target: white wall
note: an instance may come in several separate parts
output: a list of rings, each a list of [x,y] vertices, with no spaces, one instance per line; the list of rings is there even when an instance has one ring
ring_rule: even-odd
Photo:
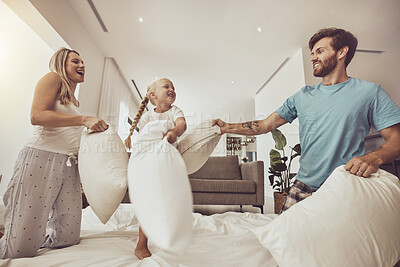
[[[0,1],[0,63],[0,102],[0,119],[1,123],[0,154],[0,172],[3,176],[0,186],[0,195],[3,195],[5,189],[11,177],[13,170],[15,161],[20,150],[32,132],[32,127],[30,123],[30,110],[34,89],[37,82],[42,76],[48,72],[48,66],[49,60],[54,52],[45,42],[22,21],[6,4]]]
[[[89,36],[67,1],[52,1],[47,4],[47,13],[57,8],[63,9],[63,17],[56,17],[49,15],[50,21],[46,21],[29,0],[2,0],[0,4],[0,59],[2,64],[0,68],[0,88],[1,92],[0,103],[1,122],[3,126],[1,135],[0,172],[3,176],[3,180],[0,184],[0,195],[2,195],[11,177],[17,154],[32,132],[29,115],[35,85],[40,78],[48,72],[48,62],[55,50],[62,46],[70,47],[79,51],[85,62],[86,68],[85,82],[80,86],[78,96],[81,106],[80,111],[84,114],[97,116],[104,62],[104,57]],[[52,27],[51,23],[55,24],[57,31]]]
[[[376,83],[381,84],[385,90],[391,97],[395,103],[400,106],[400,84],[397,78],[399,77],[400,71],[400,51],[388,51],[382,54],[366,53],[356,52],[355,56],[351,62],[348,67],[348,75],[354,77]]]
[[[283,104],[286,99],[302,88],[305,84],[303,65],[303,58],[302,49],[299,49],[273,77],[269,81],[255,97],[255,107],[256,119],[263,119],[272,113]],[[266,195],[272,195],[273,191],[269,184],[268,174],[267,172],[270,165],[269,160],[269,152],[275,145],[272,135],[270,133],[257,136],[257,159],[264,161],[265,188]],[[291,123],[284,125],[279,128],[286,137],[288,144],[286,148],[293,146],[299,142],[298,133],[298,122],[297,119]],[[292,169],[296,173],[298,169],[298,157],[294,161]],[[285,150],[287,154],[291,150]]]
[[[46,3],[32,0],[32,4],[39,10],[41,10],[43,17],[45,17],[49,23],[68,44],[73,49],[77,50],[80,54],[86,65],[85,82],[81,84],[79,92],[80,110],[83,114],[97,116],[99,103],[105,56],[103,54],[96,45],[70,5],[68,1],[46,1]],[[40,36],[44,39],[48,38],[45,36]],[[56,10],[62,10],[62,12]]]

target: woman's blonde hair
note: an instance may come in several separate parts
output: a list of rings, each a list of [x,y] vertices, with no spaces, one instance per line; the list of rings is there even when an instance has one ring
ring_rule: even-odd
[[[150,93],[154,92],[156,88],[156,85],[159,81],[164,80],[170,80],[165,78],[164,78],[153,81],[147,88],[147,92],[146,95],[141,102],[136,115],[130,128],[130,132],[128,136],[125,141],[125,145],[129,150],[131,147],[131,136],[133,135],[133,131],[135,130],[138,123],[140,119],[144,112],[145,108],[146,108],[149,101],[151,102],[151,104],[155,105],[154,101],[150,98]]]
[[[57,73],[60,77],[62,81],[60,92],[59,96],[61,104],[69,104],[72,100],[73,94],[73,90],[70,82],[67,76],[66,69],[66,63],[69,53],[73,52],[77,54],[77,55],[81,55],[76,51],[63,47],[56,52],[55,53],[50,60],[49,65],[50,72],[51,71]]]

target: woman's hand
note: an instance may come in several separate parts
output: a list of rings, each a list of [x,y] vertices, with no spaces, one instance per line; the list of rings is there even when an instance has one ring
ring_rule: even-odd
[[[94,132],[102,132],[109,128],[108,127],[107,123],[104,120],[96,118],[96,117],[85,116],[84,122],[84,126],[86,126],[86,127]]]
[[[176,142],[177,138],[177,134],[172,129],[170,130],[165,134],[163,138],[166,138],[169,143],[172,144]]]

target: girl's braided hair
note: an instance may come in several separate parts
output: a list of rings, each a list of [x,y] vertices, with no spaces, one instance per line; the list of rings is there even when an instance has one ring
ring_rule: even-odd
[[[136,115],[130,128],[130,132],[128,136],[125,141],[125,145],[129,150],[131,147],[131,136],[133,135],[133,131],[135,130],[138,123],[144,112],[145,108],[146,108],[149,101],[154,105],[155,103],[152,102],[150,98],[150,93],[155,91],[155,87],[156,83],[162,80],[166,80],[166,78],[162,78],[152,82],[147,88],[147,92],[145,97],[142,100]]]

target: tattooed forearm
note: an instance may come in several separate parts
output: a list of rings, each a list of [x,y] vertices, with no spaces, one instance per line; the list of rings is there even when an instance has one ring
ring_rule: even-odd
[[[242,123],[242,128],[245,128],[246,130],[246,132],[253,134],[259,133],[260,129],[259,128],[259,122],[257,121],[252,121],[248,122]]]

